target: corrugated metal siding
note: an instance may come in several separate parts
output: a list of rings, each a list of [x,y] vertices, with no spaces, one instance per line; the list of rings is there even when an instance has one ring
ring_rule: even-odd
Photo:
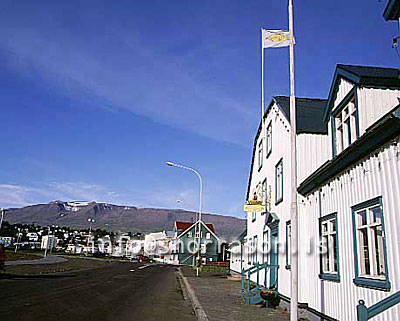
[[[337,93],[336,98],[334,102],[333,109],[339,104],[352,89],[354,85],[354,84],[345,79],[341,78],[339,83],[339,87]]]
[[[364,134],[367,128],[377,121],[381,117],[389,112],[399,104],[398,98],[400,95],[400,90],[364,88],[360,88],[357,93],[358,99],[359,117],[360,135]]]
[[[327,135],[301,134],[297,136],[297,180],[299,185],[302,182],[318,168],[327,161],[331,154],[331,138]]]
[[[321,281],[318,276],[319,272],[319,255],[315,252],[311,255],[301,255],[300,272],[300,301],[308,303],[310,307],[337,319],[349,321],[356,320],[356,306],[359,299],[365,300],[367,306],[371,306],[391,294],[400,291],[400,237],[398,232],[400,228],[400,137],[398,137],[396,144],[392,143],[385,146],[360,162],[325,185],[321,189],[322,216],[337,212],[339,244],[340,272],[340,282]],[[389,279],[391,283],[391,292],[386,292],[357,286],[352,282],[355,276],[354,263],[352,217],[351,207],[378,196],[382,196],[386,235],[389,275]],[[301,202],[299,207],[301,242],[305,242],[309,236],[319,236],[318,216],[320,217],[318,202],[319,192],[316,191]],[[400,306],[396,306],[377,317],[373,320],[400,320]]]

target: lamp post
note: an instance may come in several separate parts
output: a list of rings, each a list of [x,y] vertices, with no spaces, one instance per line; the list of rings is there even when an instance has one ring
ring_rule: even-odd
[[[0,230],[2,227],[3,220],[4,218],[5,210],[3,209],[0,210],[1,212],[0,226]]]
[[[89,226],[89,235],[87,241],[87,253],[88,255],[89,239],[91,238],[91,234],[92,224],[93,222],[94,224],[95,220],[96,219],[88,218]]]
[[[198,264],[200,264],[201,240],[201,224],[202,204],[202,178],[199,172],[196,170],[190,167],[183,165],[170,162],[165,163],[169,166],[175,167],[187,170],[192,172],[196,174],[199,179],[200,184],[199,191],[199,200],[198,223],[199,227],[198,228],[198,243],[197,256]],[[195,237],[197,233],[197,223],[195,226]],[[199,272],[198,266],[196,271],[197,277]]]

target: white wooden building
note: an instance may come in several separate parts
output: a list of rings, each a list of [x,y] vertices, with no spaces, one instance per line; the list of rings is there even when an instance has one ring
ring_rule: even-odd
[[[300,244],[306,244],[311,238],[324,241],[324,246],[328,248],[325,255],[314,251],[310,254],[300,252],[300,302],[306,303],[310,309],[339,320],[357,320],[356,306],[361,298],[368,307],[400,290],[400,198],[400,110],[399,106],[400,86],[399,70],[395,69],[338,65],[332,83],[324,119],[329,125],[330,158],[300,184],[298,191],[303,196],[299,198]],[[396,306],[379,315],[373,320],[400,320],[400,306]]]
[[[247,269],[255,264],[268,262],[272,265],[279,265],[278,269],[273,268],[266,272],[260,274],[259,283],[269,288],[277,286],[280,294],[287,299],[290,295],[290,256],[287,256],[285,251],[289,243],[290,219],[290,194],[291,190],[290,179],[291,174],[290,161],[290,138],[289,97],[277,96],[272,99],[264,116],[264,122],[260,124],[254,142],[252,162],[247,194],[247,200],[256,198],[267,205],[267,213],[256,212],[248,213],[247,222],[247,233],[244,246],[241,246],[241,251],[232,249],[231,264],[232,269]],[[299,173],[301,177],[305,177],[316,169],[318,165],[326,160],[329,154],[327,125],[322,121],[327,100],[318,99],[296,98],[298,111],[297,122],[297,131],[299,155],[299,161],[302,162],[306,160],[303,155],[308,154],[307,161],[303,165]],[[321,147],[326,152],[312,154],[308,151]],[[257,276],[253,275],[252,280],[256,281]],[[241,265],[236,261],[241,257]]]
[[[299,227],[299,303],[311,313],[310,317],[323,317],[328,320],[357,320],[357,305],[362,298],[368,307],[400,290],[400,210],[400,84],[399,69],[337,65],[328,100],[305,99],[297,98],[297,160]],[[259,277],[258,283],[267,287],[276,286],[281,297],[286,300],[290,298],[290,139],[289,97],[274,97],[264,116],[265,127],[260,124],[254,143],[253,156],[247,194],[247,200],[256,198],[263,201],[267,209],[265,213],[248,213],[246,246],[231,257],[231,268],[236,271],[264,262],[280,265],[278,270],[272,269]],[[400,306],[395,306],[379,315],[373,320],[400,320]],[[265,248],[272,249],[266,254]],[[242,259],[238,265],[239,254]],[[257,282],[254,275],[252,281]]]

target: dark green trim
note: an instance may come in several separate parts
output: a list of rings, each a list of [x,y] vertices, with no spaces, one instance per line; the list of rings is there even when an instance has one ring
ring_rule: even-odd
[[[286,259],[286,263],[285,268],[288,270],[292,269],[291,268],[291,264],[289,264],[289,251],[288,253],[289,248],[289,244],[288,229],[289,225],[291,225],[291,221],[290,220],[286,222],[286,242],[285,247]]]
[[[284,176],[283,163],[283,158],[281,158],[275,166],[275,205],[277,205],[283,201],[283,196],[284,186],[283,188],[284,183],[283,174]],[[278,200],[277,195],[278,195],[277,190],[278,185],[277,184],[277,168],[281,165],[282,165],[281,178],[281,196]]]
[[[353,238],[354,255],[355,271],[355,277],[353,280],[354,284],[358,285],[358,286],[370,288],[387,291],[390,291],[391,287],[391,284],[389,280],[389,274],[387,258],[386,234],[385,230],[384,217],[384,213],[382,201],[382,196],[380,196],[361,203],[351,207],[352,211]],[[364,277],[359,277],[358,252],[357,235],[356,220],[355,216],[357,211],[375,205],[379,205],[381,209],[381,217],[383,236],[384,257],[385,273],[385,279],[376,279]]]
[[[338,223],[337,213],[336,212],[324,216],[319,218],[319,235],[321,240],[322,234],[322,223],[325,221],[330,220],[334,218],[335,219],[336,233],[336,242],[337,264],[337,270],[339,270],[335,273],[325,273],[323,270],[323,256],[321,252],[320,257],[320,271],[319,278],[325,280],[337,282],[340,282],[340,257],[339,252]]]
[[[386,21],[393,20],[391,21],[396,21],[399,19],[400,15],[400,0],[389,0],[387,5],[384,11],[383,16]]]
[[[262,169],[264,161],[264,157],[263,153],[264,153],[263,139],[261,139],[258,145],[258,152],[257,156],[258,160],[258,171],[260,171]],[[259,153],[260,155],[260,148],[261,150],[261,164],[260,162],[260,158]]]
[[[400,83],[399,78],[391,77],[381,77],[367,76],[365,75],[361,76],[353,73],[347,70],[345,65],[337,64],[330,90],[328,98],[327,106],[323,118],[325,122],[327,122],[331,113],[333,106],[339,88],[339,84],[341,77],[351,82],[356,85],[369,88],[382,89],[400,89]],[[395,69],[393,68],[381,68],[384,69]]]
[[[337,155],[336,140],[336,135],[335,120],[333,116],[331,116],[331,134],[332,142],[332,158],[336,156]]]
[[[359,119],[358,88],[357,86],[353,86],[353,87],[349,92],[342,100],[334,110],[332,110],[331,114],[332,141],[333,139],[332,145],[333,143],[332,149],[333,147],[333,155],[335,156],[337,155],[336,138],[336,118],[338,114],[342,112],[345,107],[347,106],[350,101],[354,99],[356,112],[355,110],[356,134],[356,138],[358,139],[360,135]]]
[[[363,300],[359,300],[359,304],[357,306],[357,313],[358,321],[366,321],[374,317],[392,307],[395,305],[400,303],[400,292],[397,292],[367,308],[365,305],[365,301]]]
[[[400,109],[400,105],[393,110],[365,131],[367,132],[342,152],[330,160],[325,163],[302,182],[298,188],[298,191],[301,195],[306,196],[325,183],[341,173],[343,171],[374,151],[400,134],[400,119],[394,115],[396,109]]]
[[[337,107],[332,110],[331,113],[332,116],[336,117],[338,113],[340,113],[356,95],[357,87],[358,86],[353,86],[353,87],[348,93],[337,106]]]
[[[268,158],[272,152],[272,120],[271,120],[266,128],[267,132],[266,137],[266,143],[265,141],[266,149],[266,158]],[[271,128],[271,145],[269,151],[268,148],[268,143],[267,145],[268,141],[268,128]]]

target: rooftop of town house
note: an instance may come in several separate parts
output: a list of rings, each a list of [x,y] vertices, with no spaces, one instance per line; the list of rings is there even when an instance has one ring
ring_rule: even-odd
[[[191,222],[177,221],[175,222],[176,230],[181,231],[187,230],[189,228],[196,223]],[[214,234],[215,232],[215,230],[213,224],[207,223],[204,224],[207,226]]]

